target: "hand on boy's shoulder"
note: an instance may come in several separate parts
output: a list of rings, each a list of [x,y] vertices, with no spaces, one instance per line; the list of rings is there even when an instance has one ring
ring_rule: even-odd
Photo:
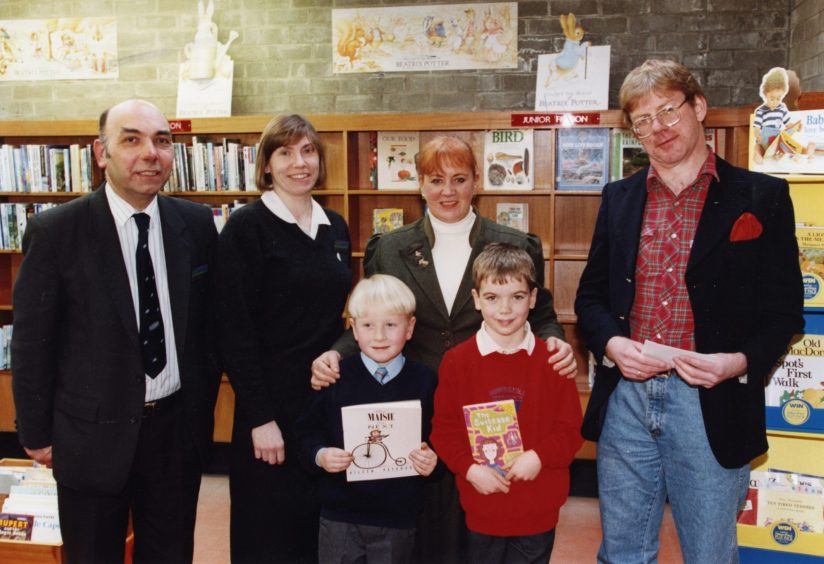
[[[412,462],[413,467],[418,474],[425,477],[431,475],[437,464],[438,460],[437,453],[428,446],[426,442],[422,442],[420,448],[412,450],[409,454],[410,461]]]
[[[505,467],[508,471],[505,477],[509,480],[518,481],[527,481],[534,480],[540,472],[542,465],[540,458],[534,450],[528,450],[516,457],[510,464]]]
[[[550,354],[549,362],[560,375],[571,379],[575,377],[577,372],[577,363],[574,356],[572,346],[568,343],[556,337],[549,337],[546,342],[547,349]]]
[[[340,365],[341,356],[339,352],[331,350],[323,353],[313,361],[311,367],[312,371],[310,383],[312,388],[317,391],[330,385],[335,383],[340,377]]]

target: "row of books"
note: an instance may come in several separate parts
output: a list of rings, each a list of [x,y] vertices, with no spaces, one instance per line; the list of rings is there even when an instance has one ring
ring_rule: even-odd
[[[48,202],[40,203],[0,203],[0,249],[5,250],[20,250],[22,246],[22,238],[26,228],[28,218],[33,214],[52,208],[59,204]]]
[[[11,344],[13,325],[12,324],[0,326],[0,370],[11,370]]]
[[[641,146],[628,130],[603,128],[560,128],[557,133],[556,154],[556,185],[559,190],[600,190],[606,182],[627,176],[649,162]],[[93,187],[93,157],[91,145],[0,145],[0,192],[89,192]],[[204,191],[256,191],[255,171],[256,145],[243,145],[240,140],[228,138],[217,140],[194,136],[190,144],[174,143],[175,160],[171,176],[164,190],[173,192]],[[484,139],[483,168],[484,186],[489,190],[533,190],[536,153],[534,147],[534,130],[529,129],[486,130]],[[415,157],[420,147],[420,133],[376,131],[370,139],[370,176],[374,189],[418,189],[418,181],[415,165]],[[707,129],[708,143],[717,151],[722,130]]]
[[[37,466],[0,466],[0,494],[8,495],[0,510],[0,539],[6,540],[29,541],[38,543],[59,545],[62,541],[58,511],[56,484],[51,469]]]
[[[42,145],[32,144],[17,146],[3,144],[0,148],[0,191],[7,192],[88,192],[92,190],[93,156],[91,145]]]
[[[791,525],[801,532],[824,534],[824,477],[790,472],[778,469],[751,470],[748,495],[743,509],[739,513],[737,523],[761,527],[770,527],[782,523]]]
[[[648,165],[649,160],[640,143],[629,130],[602,128],[561,128],[557,130],[556,155],[556,188],[560,190],[600,190],[608,181],[623,178]],[[484,135],[483,170],[484,185],[487,190],[532,190],[534,186],[535,153],[534,144],[534,130],[530,129],[487,130]],[[418,189],[415,167],[415,157],[420,147],[420,136],[418,132],[377,131],[370,140],[371,162],[373,169],[370,173],[374,189]],[[723,131],[708,127],[706,134],[708,144],[716,153],[723,145]]]
[[[257,151],[257,146],[243,145],[239,140],[225,138],[219,141],[215,141],[194,136],[190,145],[183,143],[174,143],[175,161],[171,176],[163,190],[176,192],[197,191],[250,191],[257,190],[255,179],[255,162]]]

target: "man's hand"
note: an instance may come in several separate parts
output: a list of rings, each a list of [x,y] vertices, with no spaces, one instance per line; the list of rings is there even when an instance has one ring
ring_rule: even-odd
[[[625,378],[636,381],[645,381],[658,374],[670,369],[666,362],[641,354],[642,344],[625,337],[616,336],[611,338],[608,342],[605,350],[607,357],[617,365]]]
[[[509,492],[510,481],[503,476],[494,469],[488,466],[477,464],[473,464],[467,472],[466,477],[467,481],[482,495],[487,495],[498,492],[505,493]]]
[[[525,481],[534,480],[537,476],[542,468],[542,464],[538,455],[534,450],[528,450],[515,458],[507,467],[508,471],[505,479],[517,481]]]
[[[316,391],[335,383],[340,378],[339,365],[341,358],[340,353],[331,350],[323,353],[317,358],[312,363],[311,387]]]
[[[274,420],[263,425],[253,428],[251,432],[255,458],[272,465],[285,463],[285,444],[280,429]]]
[[[413,467],[418,474],[422,476],[429,476],[435,469],[438,459],[437,454],[428,446],[426,442],[422,442],[420,448],[412,450],[409,455],[409,458],[412,463]]]
[[[24,450],[29,457],[39,464],[49,467],[52,467],[52,445],[46,447],[35,449],[24,448]]]
[[[704,359],[687,356],[676,356],[673,360],[678,373],[684,381],[691,385],[707,388],[711,388],[728,379],[744,375],[747,371],[747,363],[746,356],[742,353],[715,353],[710,355],[711,359]]]
[[[559,374],[570,379],[575,378],[577,371],[577,363],[574,357],[572,348],[570,344],[556,337],[549,337],[546,342],[550,357],[548,361]]]
[[[353,459],[352,455],[345,450],[333,447],[326,447],[319,450],[316,457],[316,460],[319,466],[329,473],[336,473],[344,471],[349,467]]]

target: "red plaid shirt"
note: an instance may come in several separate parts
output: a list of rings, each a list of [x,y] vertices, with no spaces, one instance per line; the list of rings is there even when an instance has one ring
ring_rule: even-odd
[[[647,200],[644,212],[636,269],[636,284],[634,304],[630,314],[631,339],[642,342],[647,339],[687,350],[694,350],[694,320],[684,277],[694,236],[711,181],[718,178],[715,154],[710,151],[695,180],[677,196],[666,186],[654,168],[650,169],[647,180]]]

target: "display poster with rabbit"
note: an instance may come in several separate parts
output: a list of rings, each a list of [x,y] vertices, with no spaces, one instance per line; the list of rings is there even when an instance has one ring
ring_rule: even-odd
[[[404,72],[442,70],[518,68],[518,2],[497,2],[492,3],[447,4],[395,7],[375,7],[332,10],[332,52],[334,73]]]
[[[750,169],[761,172],[772,173],[811,174],[824,174],[824,110],[790,111],[787,101],[790,90],[790,77],[785,68],[773,67],[762,78],[759,91],[762,102],[751,117]]]
[[[421,447],[422,427],[422,409],[420,400],[403,401],[354,405],[341,408],[344,444],[344,449],[352,455],[352,462],[346,470],[347,482],[384,479],[418,475],[409,459],[409,452]]]
[[[0,20],[0,81],[82,79],[118,79],[117,25],[115,17],[87,17],[83,18],[60,18],[29,20]]]
[[[560,16],[561,27],[565,38],[563,47],[560,53],[539,55],[536,88],[535,111],[584,111],[608,109],[610,56],[610,46],[592,46],[589,41],[583,41],[585,30],[573,13]]]

